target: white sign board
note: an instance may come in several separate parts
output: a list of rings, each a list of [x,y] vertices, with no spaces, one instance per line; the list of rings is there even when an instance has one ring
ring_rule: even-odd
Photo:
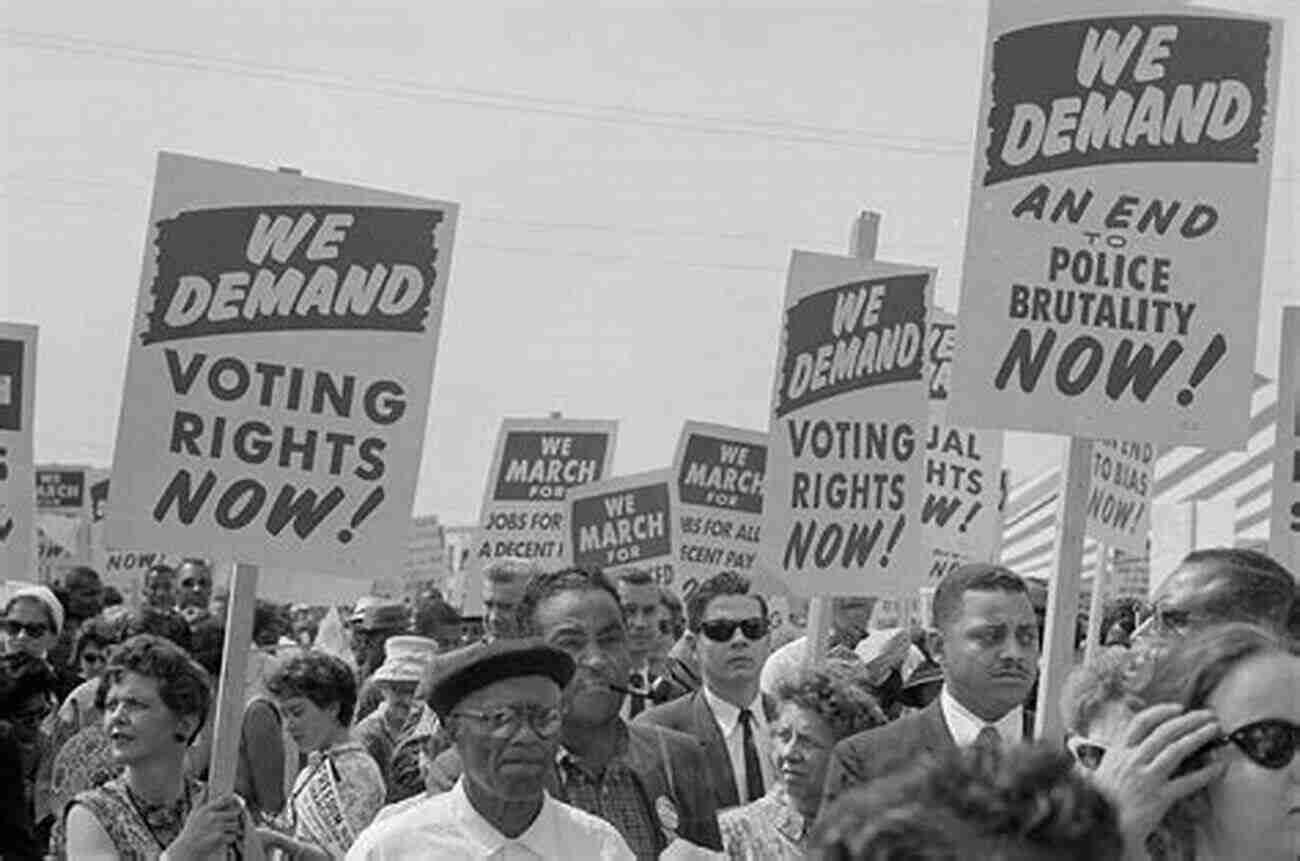
[[[960,304],[950,419],[971,425],[1225,449],[1247,442],[1282,48],[1280,22],[1223,14],[1213,10],[1126,0],[1045,3],[1038,0],[993,0],[990,8]]]
[[[13,580],[33,581],[37,579],[35,500],[34,488],[35,476],[33,437],[37,327],[10,323],[0,323],[0,581]]]
[[[570,536],[573,565],[599,568],[612,575],[631,567],[647,570],[659,583],[672,583],[674,579],[673,563],[674,559],[671,492],[672,470],[663,469],[612,478],[575,487],[568,496]]]
[[[795,251],[790,266],[770,419],[767,473],[760,559],[797,595],[908,595],[926,582],[921,562],[920,502],[924,494],[925,438],[928,420],[925,327],[935,271],[930,268]]]
[[[1152,443],[1109,440],[1099,440],[1094,444],[1087,510],[1087,534],[1104,545],[1119,548],[1132,554],[1143,555],[1147,552],[1151,518],[1151,496],[1154,485],[1154,473],[1157,451]]]
[[[1300,571],[1300,307],[1289,307],[1284,310],[1279,365],[1276,433],[1274,453],[1269,550],[1271,556],[1293,572]]]
[[[422,445],[458,208],[447,203],[164,153],[159,158],[113,466],[113,501],[108,514],[108,545],[116,547],[167,547],[181,552],[257,565],[367,579],[401,572]]]

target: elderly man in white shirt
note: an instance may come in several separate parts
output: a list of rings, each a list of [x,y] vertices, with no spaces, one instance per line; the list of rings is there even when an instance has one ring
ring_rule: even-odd
[[[574,674],[574,663],[566,653],[535,640],[499,640],[489,644],[477,644],[453,653],[438,665],[429,700],[460,756],[464,773],[450,792],[433,796],[365,829],[347,854],[348,861],[431,858],[450,859],[594,859],[618,861],[635,857],[617,830],[607,822],[548,796],[543,781],[556,756],[561,724],[561,692]]]

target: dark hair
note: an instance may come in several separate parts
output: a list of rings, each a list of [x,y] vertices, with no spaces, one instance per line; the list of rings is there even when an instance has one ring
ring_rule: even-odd
[[[69,581],[75,577],[87,577],[93,579],[97,585],[102,586],[102,580],[98,572],[94,568],[83,565],[78,565],[67,569],[63,576],[63,583],[65,587]]]
[[[103,601],[104,608],[121,605],[124,603],[124,597],[121,592],[115,586],[109,585],[104,586]]]
[[[648,569],[634,567],[625,570],[619,573],[618,577],[619,581],[638,586],[655,585],[656,582],[652,573]]]
[[[9,717],[20,711],[23,705],[34,697],[50,698],[56,691],[56,679],[51,668],[45,661],[23,652],[18,652],[0,656],[0,717]]]
[[[621,611],[621,603],[616,589],[600,568],[575,566],[554,571],[535,574],[528,582],[516,610],[516,625],[521,636],[535,636],[540,633],[534,617],[537,609],[544,601],[557,594],[568,591],[602,591],[609,594]]]
[[[1024,745],[1002,749],[987,747],[954,748],[935,758],[927,758],[910,769],[858,788],[838,798],[819,820],[813,836],[815,858],[837,861],[852,859],[929,859],[947,861],[971,858],[1061,859],[1065,861],[1121,858],[1123,847],[1117,814],[1106,797],[1075,769],[1072,757],[1055,747]]]
[[[886,720],[878,702],[866,689],[867,681],[865,667],[859,668],[855,679],[853,667],[840,661],[823,667],[805,669],[793,678],[780,684],[775,693],[778,702],[789,702],[815,713],[826,722],[836,742],[858,732],[884,725]]]
[[[949,626],[961,616],[964,594],[971,591],[996,591],[1028,595],[1028,587],[1023,579],[1005,567],[982,564],[968,564],[956,568],[941,579],[935,591],[932,611],[934,626],[941,630]]]
[[[176,568],[177,572],[181,568],[187,565],[193,566],[199,568],[207,573],[211,576],[213,572],[212,564],[206,559],[199,557],[186,557],[181,559]]]
[[[293,655],[273,668],[265,682],[266,690],[276,698],[283,699],[298,696],[304,697],[321,709],[336,705],[338,709],[338,722],[345,727],[351,724],[357,698],[357,686],[352,670],[340,659],[323,651],[307,650]]]
[[[1227,676],[1239,666],[1254,658],[1268,654],[1300,655],[1300,645],[1260,626],[1237,622],[1213,626],[1181,639],[1166,640],[1151,649],[1131,683],[1140,707],[1176,702],[1189,711],[1205,707],[1210,697]],[[1183,857],[1193,843],[1195,827],[1209,813],[1209,797],[1204,789],[1173,803],[1153,836],[1151,848],[1154,858]]]
[[[195,716],[199,719],[195,729],[187,743],[193,743],[207,718],[211,699],[211,687],[208,673],[181,648],[168,639],[150,634],[139,634],[129,638],[110,653],[105,674],[111,685],[120,682],[124,674],[130,672],[157,682],[159,696],[164,705],[180,718]]]
[[[174,579],[176,576],[176,569],[168,564],[162,563],[157,563],[150,566],[147,570],[144,579],[146,583],[152,577],[156,575],[166,575]]]
[[[1203,588],[1197,591],[1205,598],[1204,614],[1214,622],[1249,622],[1269,626],[1280,632],[1286,632],[1296,593],[1296,581],[1292,573],[1270,556],[1252,549],[1229,547],[1218,547],[1191,551],[1180,563],[1179,568],[1200,565],[1216,567],[1211,580],[1221,585],[1219,589]],[[1157,604],[1162,596],[1157,589]]]
[[[121,640],[119,628],[100,618],[92,618],[83,622],[77,633],[72,654],[72,663],[76,664],[80,659],[85,648],[90,645],[96,645],[104,649],[116,644]]]
[[[729,595],[752,597],[759,603],[761,615],[766,618],[768,614],[767,606],[763,596],[756,594],[750,595],[750,582],[748,578],[734,571],[727,570],[714,575],[700,583],[688,597],[686,603],[687,626],[691,632],[698,633],[701,627],[709,604],[716,598]]]
[[[659,590],[660,594],[660,603],[667,609],[667,618],[662,620],[661,624],[666,624],[674,639],[680,639],[685,631],[685,615],[684,606],[681,600],[671,589],[661,586]]]

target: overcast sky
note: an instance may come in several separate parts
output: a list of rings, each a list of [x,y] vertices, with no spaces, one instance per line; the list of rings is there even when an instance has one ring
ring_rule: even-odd
[[[0,319],[40,325],[36,449],[39,462],[110,464],[156,155],[162,149],[264,167],[295,166],[309,175],[457,201],[462,205],[416,508],[455,524],[475,520],[500,418],[547,414],[620,420],[615,470],[629,472],[666,465],[686,418],[765,428],[786,266],[792,247],[840,253],[859,208],[882,211],[881,258],[939,266],[938,301],[956,308],[985,17],[983,0],[859,0],[816,10],[744,3],[709,9],[637,5],[270,2],[103,3],[9,0],[5,13],[7,148],[0,197],[6,279],[0,287]],[[1275,373],[1280,306],[1300,302],[1297,85],[1300,2],[1236,0],[1218,5],[1288,18],[1257,369]],[[1013,433],[1006,452],[1017,479],[1036,473],[1060,457],[1058,438]]]

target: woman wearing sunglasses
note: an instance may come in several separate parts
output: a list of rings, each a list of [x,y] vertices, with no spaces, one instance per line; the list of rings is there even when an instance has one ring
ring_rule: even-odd
[[[1193,734],[1167,744],[1146,763],[1148,769],[1168,771],[1170,784],[1196,776],[1209,777],[1202,788],[1173,802],[1145,844],[1153,859],[1251,859],[1255,861],[1295,861],[1300,850],[1300,759],[1295,755],[1300,741],[1300,655],[1295,644],[1261,628],[1239,623],[1211,628],[1157,652],[1134,680],[1133,689],[1142,706],[1165,706],[1184,716],[1172,720],[1149,708],[1134,719],[1134,733],[1148,732],[1145,742],[1159,742],[1167,727],[1206,709],[1214,716]],[[1189,737],[1200,742],[1191,756],[1185,754]],[[1160,744],[1146,744],[1159,751]]]

